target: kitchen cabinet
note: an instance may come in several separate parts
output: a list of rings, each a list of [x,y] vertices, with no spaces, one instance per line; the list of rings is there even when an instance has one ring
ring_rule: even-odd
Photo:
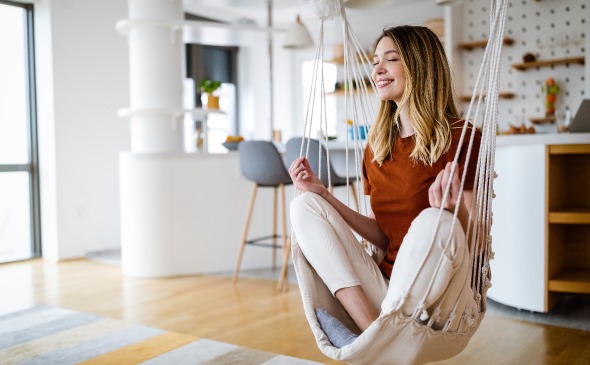
[[[558,300],[562,293],[571,293],[590,294],[590,144],[576,144],[574,145],[552,145],[546,147],[547,173],[546,183],[547,195],[546,212],[547,216],[546,259],[547,303],[548,308],[552,307]]]
[[[590,293],[590,134],[542,134],[522,136],[499,136],[496,152],[496,170],[498,177],[494,183],[496,198],[493,202],[492,246],[496,257],[491,264],[493,286],[487,294],[492,300],[517,308],[540,312],[548,312],[564,293]]]

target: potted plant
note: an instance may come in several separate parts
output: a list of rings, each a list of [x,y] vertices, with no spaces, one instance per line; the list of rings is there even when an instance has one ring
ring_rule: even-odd
[[[208,79],[205,79],[200,82],[200,87],[201,91],[207,95],[207,107],[210,109],[219,109],[219,96],[212,94],[221,86],[221,82]]]

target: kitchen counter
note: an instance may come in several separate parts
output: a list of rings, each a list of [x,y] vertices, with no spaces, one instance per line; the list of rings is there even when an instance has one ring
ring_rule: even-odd
[[[580,155],[573,160],[579,165],[574,170],[567,170],[572,164],[561,164],[566,161],[567,155],[552,156],[550,150],[559,145],[566,145],[559,151],[572,150],[571,145],[590,145],[590,133],[572,134],[547,134],[498,136],[495,158],[495,170],[499,176],[494,181],[493,187],[496,197],[493,201],[492,249],[495,253],[495,258],[491,263],[493,285],[488,292],[488,296],[498,302],[517,308],[540,312],[545,312],[550,309],[552,302],[547,294],[549,290],[549,272],[558,266],[549,264],[551,259],[557,257],[549,254],[547,247],[556,247],[550,245],[559,235],[549,233],[549,222],[550,204],[555,204],[560,196],[564,197],[590,189],[590,183],[584,172],[590,170],[590,160]],[[563,186],[566,192],[550,187],[550,181],[560,181],[563,185],[569,180],[562,176],[568,176],[577,183],[575,187]],[[574,227],[570,224],[564,224],[560,227],[564,235],[569,231],[580,230],[579,225]],[[585,204],[583,198],[579,204]]]
[[[581,144],[590,142],[590,133],[536,133],[538,134],[514,135],[501,135],[497,136],[497,146],[510,145],[520,145],[543,144],[545,145],[550,144]]]

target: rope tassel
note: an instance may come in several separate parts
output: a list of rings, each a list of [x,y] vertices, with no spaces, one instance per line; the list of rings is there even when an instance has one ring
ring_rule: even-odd
[[[314,0],[314,6],[316,15],[319,19],[328,20],[332,19],[339,16],[343,11],[343,0]]]

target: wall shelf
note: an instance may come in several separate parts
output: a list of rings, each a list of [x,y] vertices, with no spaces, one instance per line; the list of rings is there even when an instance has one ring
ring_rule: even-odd
[[[569,268],[562,271],[557,274],[550,279],[548,285],[548,289],[552,292],[571,293],[586,294],[590,294],[590,270]]]
[[[554,123],[556,119],[554,116],[550,116],[548,117],[535,117],[529,118],[530,122],[534,124],[547,124]]]
[[[516,95],[515,93],[509,92],[500,92],[499,94],[499,98],[502,99],[513,99]],[[470,102],[472,97],[472,95],[463,95],[459,97],[460,100],[464,102]],[[485,99],[485,94],[484,97]]]
[[[556,65],[569,64],[576,64],[585,65],[585,56],[578,56],[576,57],[571,57],[555,59],[539,61],[530,62],[513,64],[512,67],[518,70],[523,71],[530,68],[544,67]]]
[[[484,40],[480,40],[469,42],[460,43],[458,46],[461,49],[470,51],[474,49],[475,48],[485,48],[489,40],[485,39]],[[507,45],[509,46],[514,44],[514,39],[508,37],[504,37],[503,40],[503,45]]]
[[[569,210],[565,211],[557,211],[549,213],[549,223],[558,224],[590,224],[590,211],[578,210]]]

